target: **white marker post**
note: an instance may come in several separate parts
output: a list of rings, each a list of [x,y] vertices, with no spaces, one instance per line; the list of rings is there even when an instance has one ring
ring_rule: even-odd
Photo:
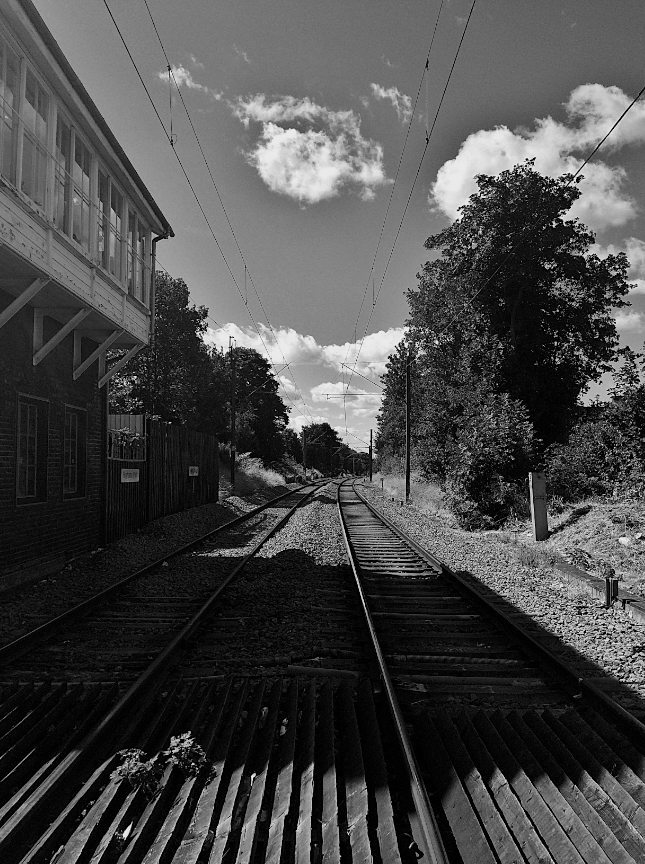
[[[546,502],[546,493],[545,476],[544,472],[529,472],[529,480],[531,513],[534,541],[541,541],[547,539],[548,535],[548,526]]]

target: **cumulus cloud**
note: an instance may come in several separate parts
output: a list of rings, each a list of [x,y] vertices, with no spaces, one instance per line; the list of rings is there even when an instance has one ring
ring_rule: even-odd
[[[341,382],[324,382],[313,387],[310,392],[313,402],[321,402],[332,401],[342,407],[344,402],[347,410],[359,416],[366,414],[372,414],[380,408],[382,394],[368,391],[352,383],[349,394],[343,397],[348,388]]]
[[[170,82],[175,83],[178,88],[183,88],[203,93],[217,100],[223,99],[221,93],[201,84],[195,80],[190,70],[186,69],[182,64],[171,65],[171,72],[169,73],[167,69],[159,72],[157,77],[167,83]],[[202,65],[195,61],[195,65]]]
[[[230,336],[234,338],[238,346],[252,348],[266,357],[268,348],[271,361],[279,368],[286,362],[290,364],[321,365],[332,369],[338,373],[349,372],[345,365],[353,368],[358,356],[357,372],[378,382],[378,377],[385,372],[387,361],[404,335],[404,328],[391,328],[368,334],[363,341],[361,348],[361,342],[347,342],[343,344],[320,344],[313,336],[300,334],[292,328],[271,328],[261,323],[257,326],[262,339],[252,327],[240,327],[232,322],[218,329],[209,328],[206,335],[206,343],[227,351]]]
[[[369,200],[373,198],[377,187],[388,182],[383,163],[383,147],[376,142],[363,137],[360,130],[360,119],[352,110],[335,111],[319,105],[307,97],[302,99],[286,96],[269,99],[263,93],[230,103],[235,116],[248,128],[251,122],[262,124],[259,137],[254,146],[247,154],[247,159],[271,190],[288,196],[302,203],[314,203],[337,196],[345,186],[357,188],[362,199]]]
[[[633,287],[630,292],[630,296],[637,294],[645,294],[645,241],[635,237],[627,237],[621,247],[611,243],[606,246],[596,244],[591,248],[599,257],[603,258],[610,253],[615,255],[621,252],[625,253],[630,263],[630,267],[628,271],[628,278]]]
[[[288,377],[283,375],[279,375],[278,380],[285,392],[288,396],[292,397],[298,396],[298,392],[297,388],[292,379]]]
[[[412,115],[411,99],[412,98],[400,92],[397,87],[391,87],[387,89],[375,83],[371,83],[370,87],[375,98],[379,100],[389,100],[395,109],[398,117],[403,123],[407,123]]]
[[[480,130],[467,137],[455,158],[445,163],[439,170],[431,191],[431,201],[450,218],[457,218],[460,208],[477,189],[475,175],[480,173],[493,174],[509,169],[528,158],[536,158],[536,170],[550,176],[576,171],[584,154],[602,138],[632,100],[619,87],[596,84],[585,84],[574,89],[564,106],[567,114],[567,122],[562,123],[550,117],[535,120],[534,128],[519,128],[513,131],[503,125],[491,130]],[[596,158],[583,169],[584,180],[579,184],[583,194],[570,211],[572,216],[577,216],[596,230],[623,224],[637,215],[635,202],[625,190],[626,173],[621,166],[611,166]],[[611,135],[601,152],[615,151],[626,145],[645,143],[645,103],[638,101]]]
[[[645,317],[643,313],[631,310],[632,311],[619,312],[615,314],[616,326],[619,331],[634,330],[639,331],[644,329],[645,323]]]
[[[234,52],[240,57],[248,64],[251,65],[251,61],[247,53],[238,48],[234,43],[232,46]]]

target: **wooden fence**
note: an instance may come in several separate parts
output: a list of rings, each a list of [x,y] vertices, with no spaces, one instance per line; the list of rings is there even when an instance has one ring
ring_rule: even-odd
[[[109,446],[106,511],[106,542],[111,542],[142,527],[149,521],[190,508],[217,501],[219,489],[218,445],[216,437],[191,430],[183,426],[164,423],[160,421],[147,420],[145,424],[145,448],[139,448],[139,458],[115,458],[116,454],[127,457],[135,455],[126,448],[115,447],[113,440]],[[124,430],[124,415],[121,415],[117,429]],[[136,421],[131,424],[132,429],[138,428]]]

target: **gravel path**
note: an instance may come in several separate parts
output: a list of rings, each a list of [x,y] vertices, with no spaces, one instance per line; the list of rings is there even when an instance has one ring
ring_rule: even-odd
[[[534,636],[541,638],[550,649],[568,662],[576,665],[583,677],[598,677],[611,676],[628,686],[630,692],[612,695],[626,707],[645,710],[645,627],[632,621],[620,608],[605,609],[603,605],[588,596],[574,593],[553,567],[524,567],[517,561],[517,546],[491,534],[473,534],[449,527],[440,519],[423,513],[410,504],[403,508],[393,503],[375,487],[358,487],[374,505],[419,543],[453,570],[474,579],[496,593],[532,619],[528,626]]]

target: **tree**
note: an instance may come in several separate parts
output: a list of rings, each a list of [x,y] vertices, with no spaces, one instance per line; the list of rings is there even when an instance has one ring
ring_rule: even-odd
[[[618,340],[612,308],[628,305],[623,298],[629,288],[626,278],[629,263],[623,253],[602,259],[589,251],[595,237],[579,220],[562,218],[581,194],[571,174],[553,180],[533,170],[534,160],[530,160],[495,177],[479,174],[477,180],[479,190],[461,210],[461,218],[426,241],[425,248],[442,251],[439,258],[425,264],[418,286],[408,291],[410,341],[426,346],[437,343],[451,355],[470,349],[473,374],[493,374],[492,387],[525,405],[537,434],[547,444],[565,437],[575,419],[579,396],[610,367]],[[485,355],[494,350],[495,362]]]
[[[288,414],[284,402],[278,394],[279,384],[272,372],[270,365],[256,350],[241,347],[233,349],[232,353],[236,364],[236,406],[237,448],[238,452],[250,451],[252,455],[262,458],[265,463],[278,460],[284,455],[285,449],[284,433],[288,419]]]
[[[342,459],[352,451],[347,446],[343,444],[337,432],[326,422],[314,423],[304,427],[302,431],[303,439],[303,451],[305,452],[306,466],[315,468],[325,475],[333,474],[335,470],[342,470]]]
[[[223,380],[217,377],[217,365],[213,365],[211,353],[202,339],[207,327],[208,309],[191,304],[188,288],[182,279],[175,279],[166,274],[158,273],[156,279],[156,308],[154,340],[128,363],[121,372],[114,376],[111,386],[111,411],[118,413],[145,413],[171,422],[188,421],[195,427],[214,432],[213,423],[221,428],[224,416],[222,398]]]
[[[286,455],[290,457],[297,462],[302,463],[303,457],[302,446],[301,441],[296,432],[288,427],[283,430],[282,436]]]

